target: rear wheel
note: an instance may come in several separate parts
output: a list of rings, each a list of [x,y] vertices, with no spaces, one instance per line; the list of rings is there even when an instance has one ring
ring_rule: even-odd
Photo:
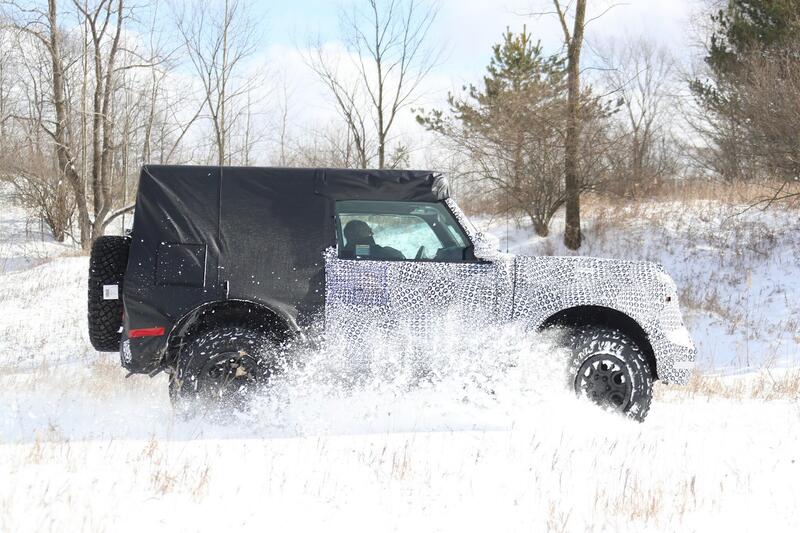
[[[122,298],[123,281],[128,259],[131,238],[119,236],[103,236],[97,238],[92,246],[88,279],[88,322],[90,343],[98,351],[113,352],[119,350],[121,334],[123,307]]]
[[[621,331],[614,329],[599,327],[580,328],[572,333],[571,340],[573,355],[569,370],[570,383],[578,396],[585,397],[604,408],[622,413],[626,416],[641,422],[647,415],[651,403],[653,386],[652,372],[640,347]]]
[[[200,405],[216,410],[244,410],[250,397],[277,369],[277,342],[269,333],[252,326],[224,326],[199,334],[185,345],[181,351],[170,378],[169,393],[174,407],[184,414],[190,416],[196,414]]]

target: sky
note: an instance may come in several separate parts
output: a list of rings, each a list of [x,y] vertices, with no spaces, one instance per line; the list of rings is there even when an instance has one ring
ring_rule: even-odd
[[[534,16],[529,14],[551,10],[550,0],[439,0],[437,17],[431,36],[432,45],[444,47],[445,52],[440,72],[451,74],[456,78],[470,79],[480,75],[488,60],[492,44],[497,42],[507,26],[517,31],[526,24],[530,32],[541,39],[546,50],[557,50],[561,43],[561,31],[556,18],[550,15]],[[673,50],[676,55],[687,56],[690,52],[690,41],[688,33],[692,20],[702,6],[702,0],[589,0],[587,19],[603,14],[587,26],[587,45],[616,36],[645,36]],[[263,45],[267,47],[290,47],[305,44],[308,35],[318,34],[325,40],[336,40],[338,36],[338,12],[354,4],[359,0],[293,0],[289,2],[269,2],[258,6],[257,11],[263,19]]]
[[[557,18],[550,14],[534,14],[552,10],[551,0],[439,0],[437,17],[429,35],[428,44],[441,52],[440,60],[423,85],[417,108],[445,108],[448,92],[458,92],[466,84],[479,83],[490,59],[492,45],[498,42],[506,28],[519,32],[525,24],[530,33],[542,42],[545,54],[561,50],[563,37]],[[330,97],[303,60],[303,54],[314,37],[331,48],[343,48],[338,13],[364,0],[292,0],[279,2],[260,2],[249,5],[258,21],[260,40],[252,65],[267,72],[273,86],[271,95],[264,99],[274,99],[274,86],[281,85],[289,94],[289,118],[295,124],[318,124],[335,119],[335,110]],[[679,61],[687,63],[694,53],[690,29],[706,0],[589,0],[583,65],[591,68],[604,44],[614,39],[643,37],[669,50]],[[396,133],[419,136],[421,128],[414,122],[414,113],[405,112],[397,125]]]

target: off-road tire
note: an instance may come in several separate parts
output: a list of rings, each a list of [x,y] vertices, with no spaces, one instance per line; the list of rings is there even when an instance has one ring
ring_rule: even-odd
[[[202,410],[217,414],[234,410],[244,410],[249,397],[276,372],[278,357],[278,341],[269,332],[253,326],[232,326],[219,327],[199,334],[188,340],[181,350],[170,375],[169,396],[175,410],[184,417],[196,416]]]
[[[114,352],[119,350],[121,335],[123,309],[122,300],[123,281],[128,259],[131,238],[119,236],[101,236],[96,239],[92,246],[88,279],[88,325],[90,342],[96,350],[106,352]],[[104,299],[103,289],[104,285],[116,285],[118,289],[118,299]]]
[[[584,327],[572,331],[570,337],[572,356],[568,373],[569,384],[579,396],[586,397],[607,409],[619,412],[632,419],[642,422],[648,414],[653,394],[653,381],[651,369],[641,348],[620,330],[602,327]]]

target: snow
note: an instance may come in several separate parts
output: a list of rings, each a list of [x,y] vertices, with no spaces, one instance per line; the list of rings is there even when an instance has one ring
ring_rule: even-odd
[[[0,258],[6,261],[0,277],[0,531],[286,530],[291,531],[674,531],[678,530],[789,531],[800,529],[800,342],[799,223],[791,211],[747,212],[744,219],[725,219],[730,208],[712,202],[682,207],[665,203],[648,205],[640,223],[590,219],[584,253],[661,261],[676,282],[704,374],[685,387],[657,386],[652,410],[644,425],[631,422],[575,399],[562,387],[558,353],[549,338],[530,338],[508,331],[462,332],[457,321],[411,358],[403,332],[390,339],[375,336],[358,362],[349,360],[333,347],[305,354],[250,409],[227,420],[180,420],[169,408],[165,376],[125,378],[116,354],[97,354],[88,345],[85,317],[87,259],[72,248],[26,232],[22,212],[0,201]],[[560,253],[558,221],[551,237],[541,240],[524,229],[510,229],[510,251]],[[478,220],[506,243],[504,222]]]

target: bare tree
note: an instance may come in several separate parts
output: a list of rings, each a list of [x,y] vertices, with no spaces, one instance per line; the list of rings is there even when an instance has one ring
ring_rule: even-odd
[[[91,238],[93,239],[103,234],[108,223],[107,218],[113,208],[113,202],[111,178],[112,169],[111,165],[114,147],[114,118],[111,109],[117,64],[123,21],[126,16],[123,0],[99,0],[91,7],[82,5],[78,0],[73,0],[76,9],[83,17],[90,32],[91,52],[94,78],[91,137],[92,154],[90,183],[92,192],[94,217],[92,225]]]
[[[361,168],[367,168],[374,156],[375,139],[372,130],[368,125],[370,120],[366,107],[361,100],[362,87],[359,79],[348,80],[346,75],[340,74],[340,59],[331,56],[319,42],[312,50],[308,63],[332,95],[337,109],[347,128],[348,146],[352,146],[355,155],[354,159],[355,165]]]
[[[11,178],[8,172],[10,164],[14,159],[11,131],[13,126],[13,119],[15,112],[15,104],[13,100],[12,93],[15,84],[15,80],[20,74],[13,56],[14,36],[3,28],[0,20],[0,180],[6,181]]]
[[[203,97],[213,130],[216,161],[220,166],[231,162],[230,142],[235,115],[239,114],[245,106],[240,101],[256,84],[255,78],[242,79],[241,74],[246,59],[253,53],[256,39],[254,19],[239,0],[225,0],[220,12],[215,2],[201,0],[185,6],[176,16],[178,29],[183,39],[186,51],[202,85]]]
[[[759,203],[769,205],[776,201],[800,197],[800,36],[781,48],[767,52],[752,52],[743,63],[743,82],[738,90],[741,97],[740,114],[747,127],[748,134],[745,144],[748,152],[759,161],[763,173],[781,183],[770,195]]]
[[[36,5],[21,4],[16,2],[5,2],[11,9],[12,24],[19,31],[30,37],[46,50],[50,64],[49,91],[53,109],[53,116],[37,123],[53,141],[60,172],[72,188],[78,213],[78,221],[80,232],[80,242],[85,249],[89,247],[92,237],[92,228],[85,191],[85,180],[79,171],[71,133],[69,129],[69,105],[66,85],[66,76],[67,64],[62,53],[64,44],[59,25],[59,15],[56,0],[48,0],[46,10]]]
[[[671,129],[676,110],[673,94],[673,83],[677,78],[677,69],[675,61],[666,49],[656,46],[644,38],[641,37],[608,43],[603,50],[604,61],[603,78],[608,88],[618,99],[622,112],[618,114],[621,129],[620,144],[615,151],[616,157],[614,177],[622,193],[635,194],[645,188],[656,184],[660,179],[676,174],[678,165],[672,140]]]
[[[343,11],[341,15],[343,40],[346,45],[347,59],[336,58],[318,42],[312,48],[308,63],[332,95],[357,150],[359,166],[366,168],[376,156],[378,169],[403,159],[389,154],[390,135],[399,113],[412,104],[419,95],[420,86],[435,64],[438,55],[424,45],[436,14],[435,9],[416,0],[363,0],[351,11]]]
[[[18,141],[17,149],[27,154],[29,163],[10,166],[18,186],[26,187],[26,204],[39,197],[38,209],[45,220],[54,221],[49,203],[75,209],[80,242],[86,250],[94,238],[103,235],[111,222],[133,208],[127,202],[140,163],[151,159],[155,144],[159,146],[159,159],[163,161],[172,157],[188,128],[200,112],[188,120],[175,118],[186,114],[177,109],[185,95],[171,97],[164,91],[163,81],[168,75],[169,66],[154,42],[155,24],[150,25],[150,46],[146,46],[147,30],[125,34],[124,27],[136,24],[124,0],[74,0],[61,4],[51,0],[45,3],[0,0],[19,42],[13,51],[19,54],[24,75],[17,76],[15,92],[21,106],[14,118],[23,135]],[[63,31],[62,18],[79,23],[75,31]],[[68,202],[60,196],[66,189],[72,192]],[[65,232],[75,235],[69,227]],[[40,138],[41,133],[49,144]]]
[[[12,36],[4,31],[0,31],[0,162],[7,151],[7,130],[13,114],[12,109],[12,101],[11,94],[13,86],[13,78],[16,74],[12,54]]]
[[[281,81],[281,85],[279,115],[278,136],[278,165],[283,167],[287,166],[288,155],[287,151],[288,133],[288,125],[290,109],[288,87],[286,79],[284,77]]]
[[[7,121],[0,139],[1,153],[6,155],[0,164],[0,178],[12,186],[12,197],[32,214],[39,217],[47,226],[55,240],[63,242],[69,233],[75,209],[74,198],[58,167],[53,144],[45,137],[43,123],[47,119],[48,107],[41,90],[48,86],[50,78],[46,55],[32,45],[30,35],[17,33],[13,48],[32,48],[15,72],[14,89],[19,98],[15,103],[6,98],[4,106],[15,122]],[[3,67],[5,73],[9,72],[11,58],[6,55]]]

